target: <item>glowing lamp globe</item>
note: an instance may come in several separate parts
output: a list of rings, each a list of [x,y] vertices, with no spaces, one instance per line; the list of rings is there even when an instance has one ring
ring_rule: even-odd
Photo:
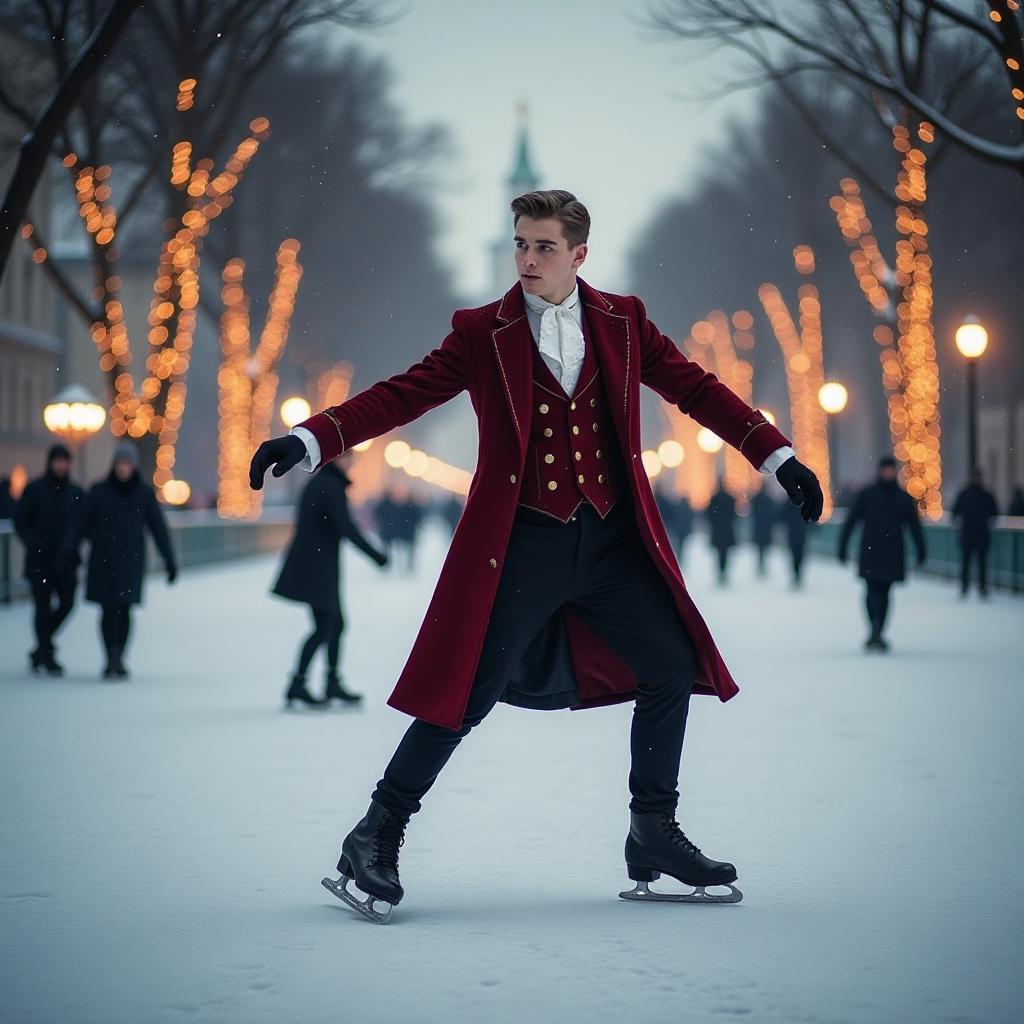
[[[82,385],[71,385],[60,392],[43,410],[44,423],[49,430],[70,444],[76,444],[87,439],[101,429],[106,418],[106,411]]]
[[[667,468],[674,468],[678,466],[683,462],[684,456],[684,448],[679,442],[673,439],[668,439],[660,444],[657,450],[657,454],[662,465]]]
[[[284,425],[290,429],[308,418],[311,414],[311,407],[308,401],[298,396],[286,398],[281,404],[279,414]]]
[[[955,341],[958,349],[965,358],[972,359],[977,358],[983,354],[987,347],[988,341],[988,333],[977,317],[969,314],[955,332]]]
[[[697,436],[697,443],[699,448],[707,454],[716,454],[722,447],[724,442],[721,438],[708,428],[705,427],[700,429]]]
[[[846,407],[848,399],[847,388],[838,382],[829,382],[822,385],[818,393],[819,404],[826,413],[832,415],[840,413]]]

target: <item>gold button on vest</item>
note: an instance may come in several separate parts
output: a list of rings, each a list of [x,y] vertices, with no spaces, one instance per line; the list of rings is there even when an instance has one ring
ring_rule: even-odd
[[[579,427],[575,425],[572,428],[572,432],[575,436],[579,434]]]
[[[554,455],[549,453],[549,454],[545,455],[545,460],[544,458],[545,463],[549,464],[553,463],[555,459]]]
[[[598,458],[602,458],[603,456],[602,450],[598,449],[596,452],[596,457]]]
[[[578,462],[582,459],[582,455],[579,451],[575,452],[575,458]]]
[[[590,401],[590,405],[591,407],[595,407],[597,403],[596,404],[596,399],[592,398]]]
[[[544,437],[553,437],[553,429],[549,427],[544,429]]]
[[[541,414],[545,414],[549,412],[549,407],[546,403],[542,403],[539,407],[539,411]]]
[[[553,491],[557,489],[557,482],[553,481],[548,481],[548,489]]]
[[[582,474],[578,476],[578,482],[580,483],[584,483],[585,481],[584,474],[583,476]]]
[[[599,474],[598,478],[598,482],[603,483],[605,479],[605,477],[603,474]]]
[[[514,484],[515,482],[516,484],[517,477],[514,473],[510,475],[510,482]]]
[[[489,563],[492,568],[496,568],[497,567],[497,563],[496,559],[492,558],[491,558],[489,562]]]
[[[597,432],[599,428],[599,427],[598,423],[594,422],[592,426],[592,431]]]
[[[575,410],[576,408],[576,404],[577,403],[573,402],[570,405],[570,410]]]

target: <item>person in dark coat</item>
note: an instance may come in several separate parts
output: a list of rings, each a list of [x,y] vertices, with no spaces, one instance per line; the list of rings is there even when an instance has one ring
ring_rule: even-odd
[[[851,536],[856,525],[863,522],[859,562],[860,576],[866,580],[866,608],[871,630],[865,645],[869,650],[886,651],[889,646],[883,635],[889,608],[889,595],[892,584],[905,580],[905,549],[903,531],[909,529],[915,545],[918,565],[923,565],[926,559],[925,539],[914,499],[898,484],[896,462],[892,457],[884,457],[879,464],[879,474],[876,482],[864,488],[856,497],[839,536],[839,561],[845,564]]]
[[[272,592],[281,597],[309,605],[314,628],[301,646],[296,670],[285,694],[285,707],[297,701],[309,706],[323,705],[334,699],[347,703],[358,703],[363,697],[349,691],[341,684],[338,673],[341,634],[344,628],[340,596],[339,548],[342,540],[347,539],[383,568],[388,562],[388,554],[379,550],[364,537],[350,516],[346,492],[351,482],[346,472],[351,456],[347,453],[327,465],[308,482],[300,496],[295,532]],[[313,697],[306,688],[306,676],[314,654],[322,644],[326,647],[328,669],[325,696],[321,699]]]
[[[811,525],[803,519],[799,507],[786,500],[779,503],[778,516],[785,523],[787,544],[791,555],[792,579],[792,588],[797,589],[802,588],[802,567],[805,553],[807,532]]]
[[[1007,512],[1011,516],[1024,516],[1024,488],[1017,486],[1014,490]]]
[[[775,502],[762,487],[750,500],[751,511],[752,541],[757,551],[757,574],[761,577],[766,575],[767,568],[766,564],[767,554],[772,542],[774,527],[778,517],[778,510]]]
[[[107,679],[128,678],[128,670],[123,661],[131,630],[130,610],[132,605],[141,603],[146,562],[145,530],[149,532],[164,562],[168,583],[173,584],[177,576],[177,566],[166,522],[153,489],[143,481],[138,471],[138,456],[134,445],[124,444],[116,448],[110,474],[90,488],[69,547],[76,553],[83,537],[90,541],[85,600],[101,605],[101,636],[106,656],[103,677]]]
[[[463,504],[454,493],[450,498],[441,505],[439,512],[441,517],[449,529],[451,535],[453,536],[460,520],[463,510]]]
[[[77,582],[78,553],[65,554],[65,545],[82,510],[84,491],[70,480],[71,452],[62,444],[55,444],[48,451],[46,473],[26,486],[14,511],[14,527],[25,548],[24,575],[30,586],[35,609],[34,620],[36,647],[28,654],[32,671],[44,670],[51,675],[63,675],[64,668],[56,660],[53,639],[73,608]]]
[[[676,553],[677,561],[682,565],[685,543],[693,529],[695,514],[686,496],[674,496],[663,486],[659,485],[655,492],[655,500],[668,536]]]
[[[396,513],[394,539],[395,545],[405,549],[406,572],[412,574],[415,569],[415,551],[421,522],[424,516],[423,505],[410,493],[404,500],[399,500]]]
[[[957,495],[951,514],[954,520],[959,522],[959,537],[961,549],[961,595],[966,596],[969,589],[971,562],[976,560],[978,567],[978,588],[981,596],[986,597],[988,593],[987,582],[987,559],[990,540],[990,521],[998,515],[998,508],[994,495],[983,484],[982,470],[976,468],[971,475],[969,484]]]
[[[718,585],[724,585],[727,581],[728,555],[730,549],[736,544],[735,537],[736,503],[734,498],[724,487],[723,481],[719,479],[718,488],[711,498],[706,511],[710,529],[710,542],[712,547],[716,549],[718,557]]]
[[[0,520],[10,520],[13,516],[14,510],[16,503],[12,493],[10,477],[6,477],[0,478]]]
[[[385,552],[390,560],[391,548],[397,534],[400,511],[399,503],[392,491],[387,490],[373,508],[373,516],[376,527],[376,533],[383,546]]]

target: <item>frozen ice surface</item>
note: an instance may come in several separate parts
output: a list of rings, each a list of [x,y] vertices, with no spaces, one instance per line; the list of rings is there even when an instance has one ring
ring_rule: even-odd
[[[865,656],[859,581],[833,564],[810,562],[806,591],[790,592],[778,553],[769,580],[757,581],[746,553],[737,559],[732,587],[717,590],[699,537],[684,564],[688,581],[742,687],[733,702],[694,697],[683,758],[681,824],[711,856],[736,862],[745,899],[737,906],[636,905],[624,902],[628,705],[577,713],[498,709],[459,749],[411,826],[400,862],[407,896],[387,928],[366,923],[319,886],[409,720],[384,704],[418,628],[445,546],[439,534],[427,534],[416,576],[381,573],[355,552],[346,552],[346,678],[368,696],[364,710],[283,714],[279,700],[306,618],[302,608],[268,597],[275,558],[186,572],[172,589],[154,577],[129,650],[130,683],[100,682],[96,607],[79,606],[59,644],[65,679],[32,678],[23,670],[30,615],[25,603],[0,611],[0,938],[0,1019],[47,1022],[395,1022],[716,1021],[743,1018],[758,1022],[1007,1022],[1024,1020],[1021,738],[1024,721],[1024,602],[1004,596],[961,603],[949,584],[917,579],[895,591],[891,656]]]

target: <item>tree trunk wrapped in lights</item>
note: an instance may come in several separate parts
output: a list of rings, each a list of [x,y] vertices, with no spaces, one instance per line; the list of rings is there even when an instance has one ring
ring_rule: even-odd
[[[188,372],[199,300],[199,264],[203,241],[210,223],[232,204],[232,193],[259,146],[269,136],[269,121],[258,117],[249,124],[251,134],[240,142],[220,173],[211,177],[213,162],[204,158],[191,165],[191,144],[185,140],[174,146],[169,182],[181,195],[181,215],[163,221],[169,236],[161,247],[150,308],[146,376],[137,392],[131,372],[132,350],[119,293],[121,279],[98,268],[116,265],[117,212],[110,202],[110,166],[82,166],[74,152],[66,156],[63,164],[73,172],[79,212],[93,247],[100,253],[94,283],[98,303],[90,333],[97,347],[100,368],[106,374],[110,392],[110,431],[117,437],[127,436],[140,441],[155,468],[152,479],[159,493],[173,474],[175,449],[185,408]],[[44,248],[35,242],[33,225],[25,225],[21,235],[34,248],[33,257],[37,264],[49,258]],[[185,110],[183,95],[190,97],[196,83],[190,78],[179,85],[178,110]]]
[[[895,194],[902,203],[896,209],[897,244],[894,270],[881,253],[857,183],[849,177],[840,182],[842,193],[829,200],[843,235],[851,249],[851,260],[859,284],[876,315],[884,321],[873,334],[880,347],[883,384],[888,397],[888,413],[894,454],[902,463],[901,480],[928,519],[937,519],[941,514],[941,434],[939,412],[940,385],[932,320],[933,292],[925,210],[927,196],[926,153],[913,143],[905,125],[893,126],[893,145],[902,158]],[[934,137],[932,126],[924,121],[916,129],[920,142],[930,143]]]
[[[822,487],[824,502],[822,521],[827,520],[833,508],[826,416],[818,400],[819,391],[824,382],[822,321],[820,297],[816,287],[808,282],[798,288],[799,330],[779,289],[774,284],[764,283],[759,289],[758,294],[783,354],[790,405],[793,440],[799,458],[815,472]],[[810,246],[800,245],[793,250],[797,271],[806,276],[814,271],[814,256]]]
[[[221,334],[222,362],[218,373],[219,409],[218,511],[224,517],[243,518],[258,515],[262,508],[262,491],[251,491],[248,481],[248,466],[253,451],[269,436],[278,384],[276,368],[285,347],[302,269],[297,259],[300,246],[295,239],[285,239],[277,251],[275,281],[268,303],[267,318],[256,349],[250,354],[250,302],[243,287],[244,261],[232,258],[223,270]]]

